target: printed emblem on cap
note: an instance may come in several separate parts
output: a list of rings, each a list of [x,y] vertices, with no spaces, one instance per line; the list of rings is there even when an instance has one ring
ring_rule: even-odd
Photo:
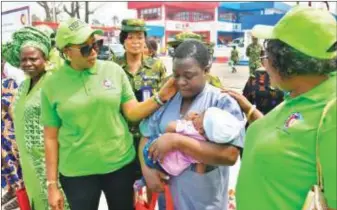
[[[84,22],[80,20],[76,20],[76,21],[71,24],[70,24],[68,28],[72,31],[77,30],[85,26],[85,23]]]

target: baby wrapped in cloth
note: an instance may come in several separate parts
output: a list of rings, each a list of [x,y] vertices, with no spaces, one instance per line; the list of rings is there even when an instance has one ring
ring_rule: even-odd
[[[244,125],[228,112],[215,107],[211,107],[201,114],[195,113],[189,113],[185,119],[174,121],[168,124],[165,132],[175,132],[192,138],[199,141],[204,141],[208,140],[215,143],[222,144],[229,143],[239,137],[241,129]],[[195,172],[204,173],[206,167],[191,157],[186,155],[179,151],[170,152],[164,159],[162,163],[160,163],[155,160],[149,159],[148,150],[151,145],[160,135],[157,136],[143,136],[149,138],[150,138],[145,146],[143,151],[144,159],[147,165],[152,168],[156,168],[163,171],[168,174],[173,176],[177,176],[190,166],[192,164],[197,163]],[[152,129],[150,128],[144,128],[141,123],[140,128],[141,130]]]

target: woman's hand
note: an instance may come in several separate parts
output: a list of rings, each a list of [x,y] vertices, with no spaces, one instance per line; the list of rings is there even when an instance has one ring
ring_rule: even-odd
[[[63,195],[60,190],[56,185],[50,185],[48,189],[48,200],[50,207],[51,205],[52,210],[63,210],[64,208],[64,199]]]
[[[159,91],[159,99],[160,97],[161,101],[166,102],[172,98],[177,92],[178,88],[177,90],[175,79],[172,77],[163,85]]]
[[[149,155],[152,160],[159,160],[161,163],[167,154],[168,153],[172,151],[176,148],[177,140],[175,137],[177,135],[174,133],[165,133],[152,143],[149,149]]]
[[[165,174],[155,169],[152,169],[146,166],[143,166],[142,169],[142,173],[146,183],[146,186],[151,190],[149,191],[159,192],[163,192],[164,190],[164,184],[162,180],[168,180],[168,176]]]
[[[243,111],[246,114],[246,116],[253,105],[249,102],[247,98],[241,94],[235,91],[229,89],[225,89],[223,88],[221,92],[223,93],[227,93],[228,94],[236,100]]]

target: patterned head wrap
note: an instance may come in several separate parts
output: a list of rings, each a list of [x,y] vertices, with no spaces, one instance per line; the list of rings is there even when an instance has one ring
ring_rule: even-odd
[[[42,51],[45,56],[48,57],[51,49],[51,42],[49,37],[43,32],[34,27],[24,27],[15,32],[12,36],[12,41],[3,45],[2,46],[2,51],[1,53],[4,59],[10,64],[15,67],[19,67],[20,65],[20,56],[21,50],[25,47],[33,47],[38,49]]]

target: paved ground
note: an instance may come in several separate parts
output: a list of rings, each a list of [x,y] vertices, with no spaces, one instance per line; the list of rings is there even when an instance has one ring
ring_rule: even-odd
[[[238,66],[237,69],[237,73],[231,73],[231,68],[225,63],[215,63],[212,65],[211,74],[213,74],[219,76],[223,85],[226,87],[231,88],[235,90],[241,91],[243,89],[244,85],[248,78],[249,74],[249,70],[247,66]],[[162,59],[167,69],[169,75],[172,73],[172,59],[169,57],[164,57],[160,59]]]

